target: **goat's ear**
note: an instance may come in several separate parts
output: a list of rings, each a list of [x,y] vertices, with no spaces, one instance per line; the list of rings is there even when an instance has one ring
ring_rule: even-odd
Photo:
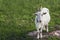
[[[37,13],[34,14],[37,15]]]
[[[37,14],[36,13],[32,14],[36,16]]]

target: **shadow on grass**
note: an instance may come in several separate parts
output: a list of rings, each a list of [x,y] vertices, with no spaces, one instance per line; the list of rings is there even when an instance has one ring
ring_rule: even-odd
[[[33,40],[33,38],[28,36],[26,32],[20,32],[22,33],[12,31],[8,32],[9,31],[1,31],[0,34],[0,40]]]

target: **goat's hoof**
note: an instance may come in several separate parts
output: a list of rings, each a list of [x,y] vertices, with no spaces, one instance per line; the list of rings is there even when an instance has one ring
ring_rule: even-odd
[[[49,32],[48,30],[47,33]]]
[[[42,38],[41,36],[40,38]]]
[[[36,38],[39,39],[39,37]]]
[[[48,34],[48,31],[47,32]]]
[[[42,36],[39,37],[42,38]]]

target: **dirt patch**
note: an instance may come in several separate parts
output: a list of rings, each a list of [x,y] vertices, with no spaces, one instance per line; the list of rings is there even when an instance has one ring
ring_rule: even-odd
[[[43,32],[43,38],[47,38],[49,36],[53,36],[60,37],[60,30],[57,29],[60,29],[60,26],[58,25],[56,26],[55,27],[56,30],[53,31],[48,33],[47,32]],[[28,36],[35,37],[35,39],[37,35],[37,31],[31,31],[33,32],[29,32],[28,35]]]
[[[50,33],[43,32],[43,40],[47,39],[49,36],[51,37],[55,36],[59,38],[60,36],[60,30],[55,30],[57,31],[48,32]],[[37,36],[37,32],[35,31],[31,32],[29,32],[28,35],[29,36],[34,38],[35,40]]]

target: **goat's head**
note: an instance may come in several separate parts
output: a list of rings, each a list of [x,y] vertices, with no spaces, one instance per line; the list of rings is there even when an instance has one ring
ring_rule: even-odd
[[[49,10],[46,8],[41,8],[41,11],[40,11],[42,15],[49,14]]]
[[[40,8],[35,14],[37,17],[38,22],[41,22],[43,17],[48,14],[49,14],[49,10],[46,8]]]
[[[41,22],[39,23],[43,22],[41,21],[43,16],[40,11],[36,12],[35,14],[37,18],[37,22]]]

